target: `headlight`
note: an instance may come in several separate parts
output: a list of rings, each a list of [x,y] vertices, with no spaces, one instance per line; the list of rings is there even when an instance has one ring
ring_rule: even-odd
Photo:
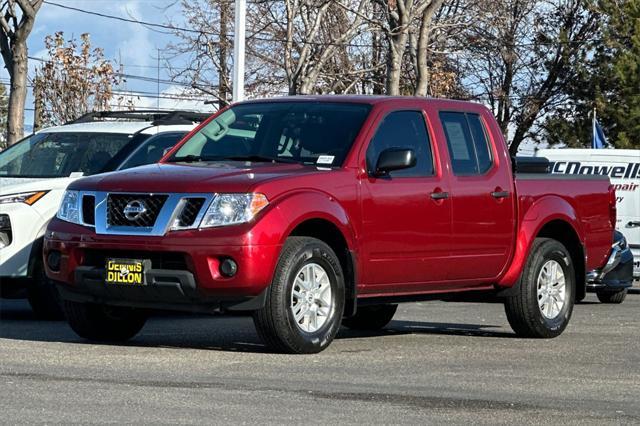
[[[265,195],[261,194],[250,193],[248,194],[217,194],[214,198],[204,216],[200,226],[202,228],[214,227],[231,225],[243,223],[251,221],[262,209],[266,207],[269,203]]]
[[[80,210],[80,197],[78,191],[66,190],[64,196],[56,216],[58,218],[65,221],[77,224],[79,224],[80,218],[79,212]]]
[[[48,191],[31,191],[33,192],[28,192],[11,194],[0,196],[0,204],[19,203],[24,203],[28,205],[33,205],[37,201],[43,197]]]

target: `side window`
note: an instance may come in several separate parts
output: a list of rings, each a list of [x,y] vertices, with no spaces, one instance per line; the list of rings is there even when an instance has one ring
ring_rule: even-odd
[[[388,148],[408,148],[413,150],[416,156],[417,162],[415,167],[390,173],[391,177],[412,177],[429,176],[434,174],[434,169],[430,141],[422,113],[418,111],[397,111],[389,114],[383,119],[369,145],[366,154],[367,170],[374,170],[379,154]]]
[[[492,159],[485,131],[479,116],[476,114],[471,114],[455,112],[440,112],[440,119],[446,136],[448,149],[451,158],[453,171],[455,175],[474,175],[483,174],[491,168],[492,164]]]

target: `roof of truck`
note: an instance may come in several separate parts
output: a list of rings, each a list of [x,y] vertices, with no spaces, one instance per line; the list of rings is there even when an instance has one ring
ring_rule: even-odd
[[[363,95],[300,95],[298,96],[286,96],[269,98],[243,101],[243,103],[278,102],[338,102],[353,103],[376,104],[390,102],[412,102],[417,100],[425,102],[434,103],[454,104],[458,103],[467,105],[470,101],[453,100],[437,98],[406,96]]]

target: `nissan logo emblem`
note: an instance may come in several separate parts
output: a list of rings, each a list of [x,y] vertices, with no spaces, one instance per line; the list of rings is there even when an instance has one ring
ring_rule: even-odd
[[[133,200],[129,202],[124,208],[123,213],[126,219],[130,221],[134,221],[140,218],[140,216],[144,214],[147,210],[145,204],[140,200]]]

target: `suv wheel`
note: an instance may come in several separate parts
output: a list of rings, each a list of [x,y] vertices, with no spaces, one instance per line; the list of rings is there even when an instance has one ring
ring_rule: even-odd
[[[71,327],[79,336],[90,340],[118,342],[129,340],[137,334],[145,324],[147,317],[142,311],[129,308],[80,303],[69,301],[64,301],[63,307],[69,323]]]
[[[320,352],[332,342],[339,328],[344,308],[344,278],[338,258],[330,247],[318,239],[306,237],[289,237],[284,245],[264,307],[254,312],[254,322],[259,335],[268,346],[278,351],[300,354]]]
[[[37,318],[47,320],[63,320],[64,316],[58,292],[53,281],[50,280],[45,274],[42,262],[37,261],[33,267],[32,273],[32,277],[27,286],[27,298],[31,307]]]
[[[625,300],[627,293],[627,289],[623,289],[623,290],[615,292],[608,292],[604,291],[600,292],[597,292],[597,297],[601,303],[612,304],[621,304]]]
[[[382,329],[391,321],[397,309],[398,305],[394,304],[390,304],[386,305],[382,305],[358,307],[355,315],[351,317],[343,319],[342,323],[345,327],[356,330],[366,330],[373,331]]]
[[[516,295],[507,297],[505,301],[505,309],[509,323],[518,336],[525,337],[550,338],[560,335],[566,327],[570,319],[574,305],[575,293],[575,273],[570,254],[564,246],[556,240],[544,238],[536,238],[516,290]]]

